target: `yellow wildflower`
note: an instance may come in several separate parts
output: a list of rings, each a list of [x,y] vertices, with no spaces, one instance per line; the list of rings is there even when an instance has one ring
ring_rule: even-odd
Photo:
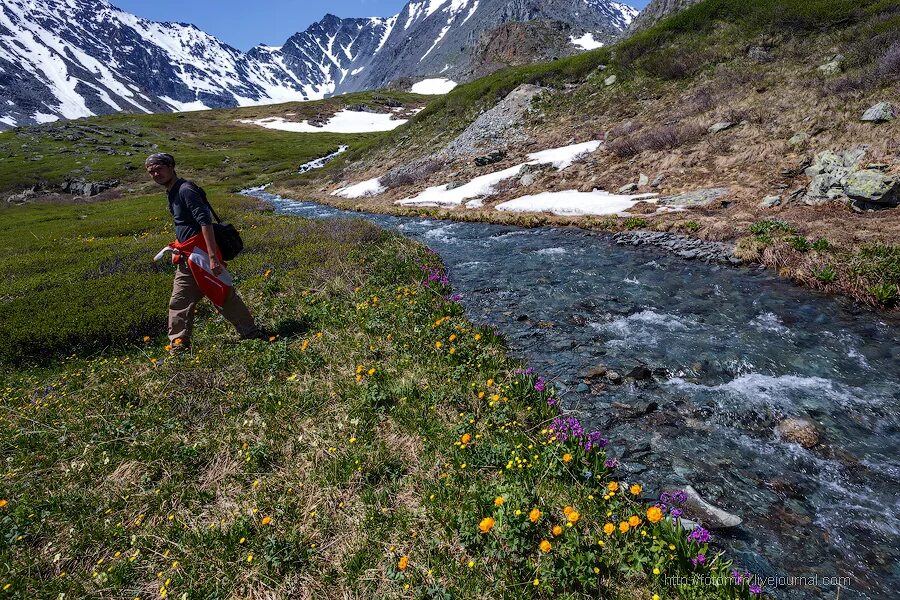
[[[544,553],[549,553],[552,547],[551,543],[547,540],[545,539],[541,541],[539,545],[539,549]]]
[[[542,514],[540,510],[534,507],[529,513],[528,517],[531,522],[535,523],[541,518]]]
[[[399,559],[397,567],[400,571],[404,571],[407,569],[409,562],[409,557],[404,555]]]
[[[604,533],[608,535],[612,535],[612,534],[615,530],[615,526],[611,523],[606,523],[603,528]]]
[[[488,533],[494,527],[495,521],[492,517],[484,517],[479,524],[479,528],[482,533]]]
[[[499,496],[494,499],[494,505],[498,507],[502,506],[504,504],[505,500],[502,496]]]
[[[573,460],[573,456],[569,453],[565,453],[562,458],[562,459],[565,463],[569,463]]]
[[[642,491],[642,487],[638,484],[633,484],[630,488],[630,493],[635,496],[639,495]]]
[[[657,506],[652,506],[648,508],[646,513],[648,521],[655,524],[659,522],[663,517],[661,509]]]

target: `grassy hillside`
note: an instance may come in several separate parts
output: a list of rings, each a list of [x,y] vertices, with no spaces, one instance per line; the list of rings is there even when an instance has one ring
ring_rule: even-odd
[[[194,112],[147,115],[120,114],[20,128],[0,134],[0,197],[37,184],[52,192],[68,177],[92,180],[117,179],[127,184],[144,183],[143,159],[152,152],[163,151],[175,154],[185,171],[200,179],[216,178],[224,187],[237,188],[291,174],[301,164],[335,150],[343,142],[354,146],[377,136],[372,134],[302,134],[266,129],[237,121],[274,117],[296,121],[327,118],[346,106],[364,104],[376,110],[388,111],[386,104],[398,104],[407,109],[422,106],[427,97],[395,91],[358,93],[312,102]]]

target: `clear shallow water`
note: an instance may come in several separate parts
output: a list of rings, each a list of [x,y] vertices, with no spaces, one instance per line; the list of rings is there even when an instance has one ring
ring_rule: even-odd
[[[892,598],[900,579],[900,323],[814,293],[758,271],[688,262],[652,249],[619,247],[607,236],[571,229],[524,229],[486,224],[456,223],[345,212],[309,202],[285,200],[261,191],[251,193],[272,203],[278,212],[311,218],[362,217],[423,242],[440,254],[471,320],[495,326],[505,335],[512,351],[556,384],[567,408],[608,435],[625,471],[645,483],[648,493],[690,484],[709,501],[745,519],[739,529],[717,532],[717,541],[741,564],[758,575],[806,578],[773,590],[783,599],[833,597],[837,589],[824,578],[850,577],[850,590],[841,590],[841,598]],[[651,380],[592,390],[578,374],[600,363],[624,375],[637,365],[647,365],[655,374]],[[804,417],[820,423],[820,445],[810,450],[778,439],[773,428],[784,417]]]

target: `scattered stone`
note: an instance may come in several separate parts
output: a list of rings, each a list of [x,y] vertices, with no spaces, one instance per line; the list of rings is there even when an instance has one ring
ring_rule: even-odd
[[[636,380],[644,381],[645,380],[652,380],[652,371],[648,367],[641,365],[635,367],[629,372],[627,376]]]
[[[650,184],[651,189],[652,188],[657,188],[661,185],[665,178],[665,175],[661,174],[658,174]]]
[[[778,195],[774,195],[765,197],[760,204],[761,207],[772,208],[778,206],[782,203],[782,197]]]
[[[617,81],[617,76],[615,75],[611,75],[605,79],[604,82],[605,86],[610,86],[614,85]]]
[[[716,123],[711,126],[707,130],[709,134],[715,134],[722,131],[729,129],[735,126],[735,123],[731,122],[723,122],[725,121]]]
[[[532,173],[527,173],[521,177],[519,181],[520,185],[527,187],[533,185],[536,181],[536,176]]]
[[[767,47],[760,46],[754,46],[749,48],[747,52],[748,58],[757,62],[762,63],[770,62],[774,60],[774,56]]]
[[[662,198],[658,200],[657,204],[663,206],[669,206],[687,208],[707,207],[723,197],[729,192],[728,188],[709,188]]]
[[[690,515],[695,518],[706,527],[714,529],[735,527],[743,523],[741,518],[711,504],[701,497],[699,493],[691,486],[687,485],[684,489],[688,498],[685,506]]]
[[[804,418],[790,417],[778,424],[775,429],[776,434],[782,439],[791,442],[796,443],[807,449],[814,447],[819,443],[819,436],[818,431],[814,423]]]
[[[852,173],[846,177],[843,192],[848,197],[854,200],[886,207],[897,207],[900,203],[900,178],[888,176],[877,170],[861,170]]]
[[[842,65],[840,60],[832,60],[832,61],[819,66],[817,70],[819,74],[825,77],[832,77],[838,75],[842,72]]]
[[[618,373],[614,371],[607,371],[606,376],[609,381],[614,384],[620,384],[622,381],[622,376]]]
[[[636,192],[638,189],[638,184],[634,183],[630,183],[625,185],[618,189],[618,194],[630,194]]]
[[[608,370],[606,366],[601,364],[589,368],[583,372],[583,376],[589,379],[597,377],[601,377],[607,374]]]
[[[648,185],[649,181],[649,177],[645,174],[641,173],[639,176],[638,185],[639,187],[643,187]]]
[[[584,383],[580,383],[576,388],[576,393],[586,393],[590,391],[590,387],[586,384]]]
[[[897,112],[894,106],[888,102],[879,102],[865,111],[861,119],[863,122],[873,122],[878,123],[892,120],[897,117]]]
[[[504,151],[500,150],[495,150],[483,156],[476,157],[474,161],[477,166],[487,166],[502,161],[506,155]]]
[[[24,204],[39,194],[40,190],[40,186],[36,185],[19,193],[10,196],[5,199],[8,204]]]
[[[801,146],[808,142],[812,138],[809,134],[801,132],[796,134],[789,139],[787,143],[789,147],[796,147]]]

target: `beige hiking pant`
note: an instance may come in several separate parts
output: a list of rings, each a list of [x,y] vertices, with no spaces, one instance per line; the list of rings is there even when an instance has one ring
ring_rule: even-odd
[[[194,318],[197,302],[204,297],[193,276],[185,258],[177,264],[172,293],[169,305],[169,339],[174,343],[176,339],[181,339],[184,345],[190,344]],[[250,312],[233,287],[220,312],[226,319],[234,325],[239,335],[243,338],[253,337],[259,335],[259,331]]]

